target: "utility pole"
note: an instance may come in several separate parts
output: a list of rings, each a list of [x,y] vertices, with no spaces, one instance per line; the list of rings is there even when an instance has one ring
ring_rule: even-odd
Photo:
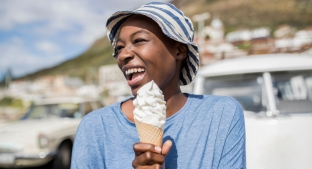
[[[198,36],[198,40],[199,50],[200,52],[204,50],[204,38],[205,40],[204,34],[204,30],[203,32],[204,26],[204,21],[210,17],[210,13],[208,12],[204,12],[204,13],[196,15],[193,16],[192,19],[194,22],[198,22],[198,33],[197,31]]]
[[[5,88],[8,90],[12,80],[12,73],[10,68],[8,68],[7,71],[4,81],[5,81]]]

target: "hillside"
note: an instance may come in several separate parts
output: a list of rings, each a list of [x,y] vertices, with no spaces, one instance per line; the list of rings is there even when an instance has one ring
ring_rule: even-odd
[[[191,18],[191,16],[204,12],[208,12],[213,16],[208,20],[206,21],[206,25],[210,24],[212,17],[218,17],[224,22],[225,30],[227,32],[241,28],[252,28],[266,26],[270,27],[272,30],[276,29],[279,25],[288,24],[296,27],[300,29],[305,27],[312,26],[312,0],[174,0],[171,2],[181,9],[185,14]],[[36,72],[19,78],[20,79],[34,79],[41,76],[63,74],[71,76],[78,76],[85,80],[91,74],[98,71],[99,66],[116,63],[114,59],[111,55],[112,53],[112,49],[106,37],[102,37],[96,41],[88,50],[75,58],[62,63],[59,65]],[[196,29],[197,24],[194,24]]]
[[[46,75],[57,75],[59,74],[73,76],[83,78],[81,79],[86,80],[86,75],[87,77],[90,73],[91,74],[97,73],[98,68],[103,65],[113,64],[117,62],[115,60],[112,56],[112,48],[107,38],[106,37],[102,37],[94,42],[88,50],[76,57],[70,60],[64,62],[56,66],[41,70],[31,74],[18,78],[19,79],[23,79],[32,80],[38,77]]]
[[[312,25],[312,0],[175,0],[171,2],[181,9],[185,14],[191,18],[191,16],[205,12],[208,12],[212,15],[209,20],[206,21],[206,24],[210,24],[212,17],[219,17],[223,22],[225,26],[226,32],[241,28],[252,28],[265,26],[269,27],[273,30],[279,26],[283,24],[288,24],[298,28],[298,29],[307,27]],[[198,24],[194,24],[195,28]]]

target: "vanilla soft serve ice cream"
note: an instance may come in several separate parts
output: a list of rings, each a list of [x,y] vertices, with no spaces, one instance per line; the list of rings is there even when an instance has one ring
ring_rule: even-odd
[[[164,100],[164,96],[159,88],[153,80],[151,81],[140,88],[137,93],[136,99],[134,99],[133,104],[135,107],[133,114],[134,112],[134,119],[142,123],[148,124],[158,128],[162,130],[164,130],[165,123],[166,119],[166,103]]]

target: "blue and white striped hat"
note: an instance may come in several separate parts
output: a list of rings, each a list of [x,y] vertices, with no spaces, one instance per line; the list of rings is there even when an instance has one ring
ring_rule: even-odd
[[[194,35],[194,31],[192,23],[190,19],[183,14],[183,12],[178,9],[172,4],[168,3],[156,2],[151,2],[133,11],[119,11],[114,13],[107,21],[106,25],[107,31],[107,35],[114,49],[114,57],[117,52],[115,46],[117,37],[119,33],[121,24],[131,15],[136,14],[144,15],[154,20],[160,27],[163,33],[170,38],[174,40],[182,43],[188,46],[188,56],[186,59],[186,64],[182,68],[182,72],[180,78],[180,85],[186,85],[192,82],[199,68],[199,53],[197,45],[193,41]]]

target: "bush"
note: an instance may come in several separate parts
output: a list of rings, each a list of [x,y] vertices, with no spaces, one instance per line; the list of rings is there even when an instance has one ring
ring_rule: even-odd
[[[23,107],[23,102],[22,100],[9,97],[5,97],[1,99],[0,102],[0,106],[11,107]]]

